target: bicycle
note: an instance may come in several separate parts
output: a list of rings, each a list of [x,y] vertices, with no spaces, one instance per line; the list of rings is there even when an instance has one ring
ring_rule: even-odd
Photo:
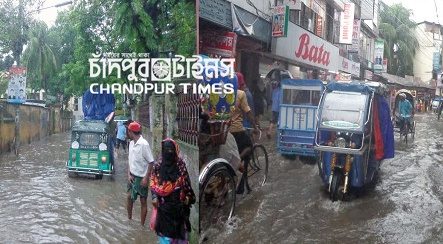
[[[245,169],[247,172],[247,176],[245,180],[243,175],[239,186],[244,182],[249,193],[251,191],[249,183],[254,186],[262,186],[266,183],[268,175],[268,171],[269,163],[268,154],[265,147],[261,144],[256,141],[253,134],[249,131],[253,128],[246,128],[247,131],[253,143],[252,149],[249,155],[251,158],[248,165],[245,165]],[[258,142],[261,138],[262,132],[263,131],[259,130]],[[245,162],[242,160],[243,164]]]

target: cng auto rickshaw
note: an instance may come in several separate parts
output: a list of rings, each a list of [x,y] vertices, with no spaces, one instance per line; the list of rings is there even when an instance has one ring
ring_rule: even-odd
[[[351,189],[360,190],[365,186],[374,181],[383,159],[394,157],[394,142],[392,125],[388,103],[378,89],[361,82],[355,81],[348,83],[331,82],[327,85],[319,105],[318,116],[318,122],[315,140],[315,150],[319,152],[318,165],[320,176],[332,201],[349,199]]]
[[[68,173],[71,177],[74,173],[90,174],[96,175],[96,178],[100,178],[104,175],[112,175],[114,171],[113,142],[110,124],[104,121],[94,120],[90,121],[80,120],[75,123],[72,128],[71,140],[71,144],[69,152],[69,158],[67,162]]]
[[[320,80],[310,80],[286,79],[281,81],[280,107],[279,111],[278,132],[277,147],[280,154],[287,155],[316,156],[314,149],[314,140],[317,123],[316,117],[318,104],[322,93],[324,89],[324,83]]]
[[[114,157],[115,131],[114,112],[115,100],[113,94],[93,94],[87,90],[83,97],[83,111],[85,119],[78,121],[73,125],[71,135],[71,140],[69,152],[69,157],[66,163],[69,178],[70,177],[80,174],[94,175],[96,179],[101,179],[105,175],[114,175]]]

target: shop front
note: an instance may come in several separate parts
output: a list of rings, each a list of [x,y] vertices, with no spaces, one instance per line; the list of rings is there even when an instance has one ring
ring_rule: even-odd
[[[325,40],[298,26],[289,21],[289,25],[287,37],[275,38],[272,45],[272,52],[275,56],[280,57],[288,63],[292,65],[290,69],[295,71],[294,73],[300,78],[328,80],[334,77],[330,74],[337,74],[342,63],[339,54],[339,48]],[[353,65],[349,63],[347,70],[351,71]]]

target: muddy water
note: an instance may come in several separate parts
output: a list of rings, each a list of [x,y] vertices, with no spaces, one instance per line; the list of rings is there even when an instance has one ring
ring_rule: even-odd
[[[206,234],[209,240],[204,243],[343,243],[443,243],[443,121],[437,121],[433,114],[418,114],[415,140],[408,145],[402,144],[396,134],[396,155],[394,159],[386,160],[382,163],[379,180],[362,195],[348,202],[331,202],[324,190],[315,164],[283,158],[275,152],[275,141],[265,142],[270,155],[270,177],[267,184],[249,195],[238,199],[235,218],[221,231],[209,230]]]
[[[116,175],[112,178],[104,176],[102,181],[84,177],[78,178],[68,178],[65,166],[68,153],[70,134],[58,134],[50,137],[45,141],[21,147],[21,153],[18,158],[12,155],[4,155],[0,157],[0,243],[21,243],[25,242],[38,243],[156,243],[157,239],[154,233],[150,231],[148,226],[144,227],[140,226],[140,202],[135,203],[132,222],[127,219],[125,202],[126,196],[126,181],[127,155],[120,154],[116,163]],[[149,223],[150,209],[149,205],[147,224]]]

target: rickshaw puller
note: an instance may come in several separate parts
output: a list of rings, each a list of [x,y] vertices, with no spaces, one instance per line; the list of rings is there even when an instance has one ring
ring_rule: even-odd
[[[404,125],[407,121],[409,129],[411,127],[410,120],[412,114],[412,110],[413,108],[411,103],[406,98],[406,94],[402,93],[400,95],[401,99],[398,106],[399,106],[399,125],[402,132],[404,129]]]

